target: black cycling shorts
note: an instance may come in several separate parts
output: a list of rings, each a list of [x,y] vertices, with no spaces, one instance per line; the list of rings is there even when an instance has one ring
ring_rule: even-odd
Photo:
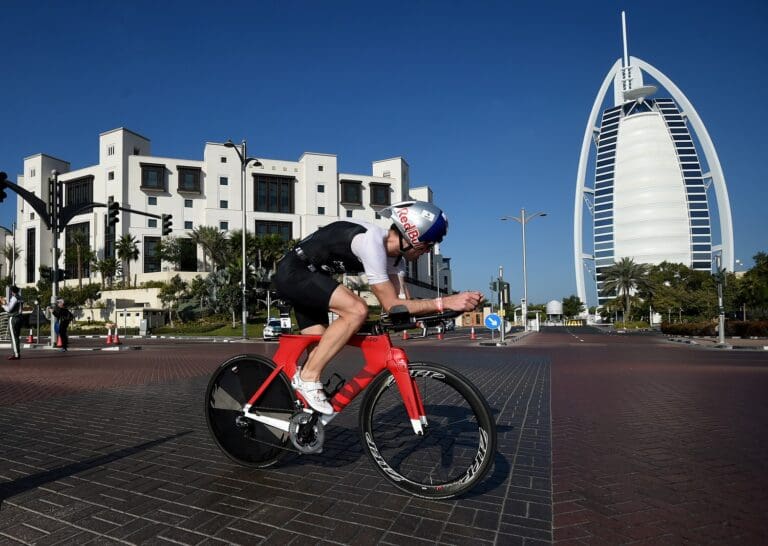
[[[340,283],[326,273],[309,271],[307,264],[292,252],[289,252],[279,263],[273,280],[279,296],[292,304],[298,325],[301,330],[311,326],[318,325],[328,326],[329,322],[328,315],[331,296]]]

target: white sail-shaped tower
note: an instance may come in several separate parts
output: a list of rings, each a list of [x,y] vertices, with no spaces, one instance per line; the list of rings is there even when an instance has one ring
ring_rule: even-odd
[[[578,297],[587,305],[585,270],[593,271],[599,305],[616,297],[602,290],[602,271],[624,257],[632,258],[636,263],[658,264],[664,261],[684,264],[696,270],[711,271],[713,254],[720,254],[723,267],[732,271],[734,263],[731,211],[725,181],[715,148],[703,123],[688,99],[668,77],[647,62],[628,55],[623,12],[624,56],[616,61],[604,79],[593,105],[584,135],[578,168],[574,212],[574,255]],[[714,188],[720,229],[719,244],[713,243],[710,187]],[[592,251],[584,252],[585,209],[591,214]],[[652,77],[672,97],[658,97],[656,85],[644,85],[643,73]],[[601,110],[612,85],[614,106]],[[587,171],[592,158],[594,166],[588,182]]]

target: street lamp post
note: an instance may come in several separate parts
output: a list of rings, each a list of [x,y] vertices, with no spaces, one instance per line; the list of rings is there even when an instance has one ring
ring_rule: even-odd
[[[236,152],[240,161],[241,167],[241,195],[242,217],[242,277],[241,281],[242,285],[242,338],[247,340],[247,272],[246,249],[247,222],[246,211],[246,200],[247,196],[246,185],[246,170],[249,163],[253,163],[254,166],[262,166],[261,162],[257,159],[252,157],[247,157],[247,152],[246,141],[244,138],[240,147],[236,146],[230,139],[223,145],[228,148],[233,148]]]
[[[721,346],[725,344],[725,320],[723,300],[723,285],[725,281],[725,270],[721,266],[721,256],[719,253],[716,257],[716,265],[717,273],[716,277],[717,283],[719,318],[718,330],[719,330],[718,342]]]
[[[520,217],[505,216],[500,219],[504,221],[511,220],[519,222],[522,227],[522,235],[523,281],[524,295],[522,305],[522,319],[525,330],[527,330],[527,310],[528,306],[527,287],[527,276],[526,253],[526,224],[533,219],[539,216],[546,216],[548,213],[540,211],[530,215],[526,215],[526,211],[522,207]]]

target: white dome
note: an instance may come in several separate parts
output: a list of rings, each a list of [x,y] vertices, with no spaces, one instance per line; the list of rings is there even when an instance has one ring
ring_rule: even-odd
[[[546,304],[546,315],[563,315],[563,307],[562,302],[556,300],[552,300]]]

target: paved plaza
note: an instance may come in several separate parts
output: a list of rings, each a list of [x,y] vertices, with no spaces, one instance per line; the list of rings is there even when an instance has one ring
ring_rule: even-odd
[[[99,340],[74,340],[68,354],[44,349],[24,350],[22,361],[0,363],[0,544],[429,544],[760,543],[768,542],[768,525],[761,519],[768,510],[768,475],[763,469],[768,453],[768,351],[722,350],[671,342],[659,336],[605,335],[591,329],[558,328],[526,336],[504,347],[482,346],[466,332],[400,341],[412,360],[440,361],[467,375],[487,397],[497,419],[499,442],[494,468],[481,485],[463,498],[432,502],[412,497],[386,483],[360,448],[356,402],[327,428],[323,454],[288,457],[279,467],[261,471],[241,467],[223,456],[209,436],[204,420],[203,395],[210,374],[226,357],[245,352],[272,355],[276,344],[124,339],[139,350],[97,351]],[[356,352],[346,350],[333,366],[342,375],[350,376],[362,362]]]

